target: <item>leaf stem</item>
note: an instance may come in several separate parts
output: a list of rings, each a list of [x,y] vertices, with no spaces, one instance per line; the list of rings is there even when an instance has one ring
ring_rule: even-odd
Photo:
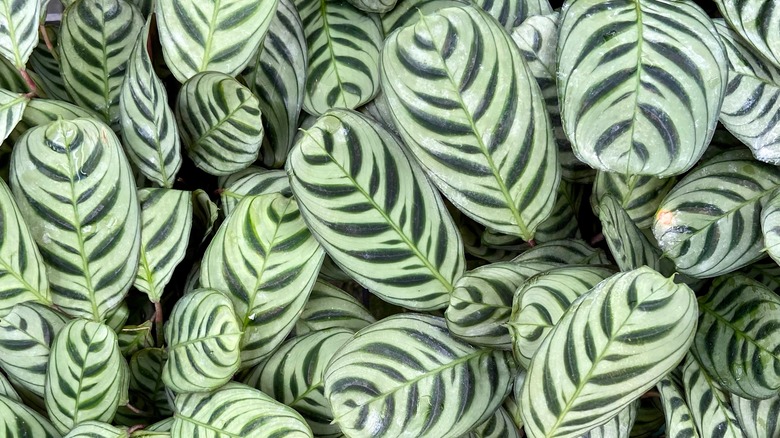
[[[52,57],[59,63],[59,57],[57,52],[53,45],[48,33],[44,24],[40,24],[39,29],[40,35]]]
[[[22,68],[24,69],[19,69],[19,72],[23,79],[24,79],[27,86],[30,91],[25,96],[29,98],[35,97],[38,95],[38,91],[37,86],[34,81],[29,74],[26,69]]]
[[[159,301],[154,303],[155,312],[153,316],[156,334],[156,345],[161,348],[164,346],[163,321],[163,311],[161,303]]]

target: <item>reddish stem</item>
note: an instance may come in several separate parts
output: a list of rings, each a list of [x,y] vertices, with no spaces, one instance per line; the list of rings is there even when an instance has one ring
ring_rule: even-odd
[[[155,302],[154,305],[155,309],[154,316],[154,322],[156,333],[156,343],[158,347],[163,347],[164,343],[163,326],[163,310],[160,302]]]
[[[59,62],[59,59],[57,51],[55,49],[44,24],[41,24],[39,27],[40,34],[48,50],[51,54],[54,59]]]
[[[34,81],[29,74],[26,69],[19,69],[20,74],[25,81],[28,88],[31,91],[25,95],[30,98],[37,96],[37,86]]]
[[[534,239],[532,239],[526,242],[528,243],[530,247],[535,247],[537,245]]]

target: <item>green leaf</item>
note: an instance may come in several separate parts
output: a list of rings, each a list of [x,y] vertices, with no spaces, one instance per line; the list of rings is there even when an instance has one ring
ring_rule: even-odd
[[[0,34],[0,54],[18,69],[24,69],[31,54],[38,42],[38,28],[39,20],[43,7],[42,0],[26,0],[22,1],[12,0],[3,0],[0,4],[0,26],[3,30]]]
[[[740,273],[762,284],[771,290],[776,290],[780,289],[780,267],[777,262],[768,258],[763,261],[758,262],[751,265],[742,270]]]
[[[528,437],[574,437],[606,422],[653,386],[681,361],[693,340],[698,310],[693,292],[686,285],[679,285],[646,267],[612,276],[575,301],[543,341],[530,363],[519,403]],[[534,396],[547,393],[546,403],[535,402]]]
[[[609,259],[601,249],[595,249],[591,247],[585,242],[579,239],[566,239],[562,240],[554,241],[538,245],[515,257],[512,261],[516,263],[525,263],[533,261],[555,263],[560,265],[577,264],[610,264]]]
[[[34,127],[51,123],[61,119],[64,120],[71,120],[79,118],[101,118],[94,112],[66,102],[56,100],[44,99],[33,99],[28,102],[21,119],[8,138],[15,142],[28,130]]]
[[[501,24],[507,32],[511,32],[515,28],[526,22],[530,18],[535,15],[551,14],[553,10],[548,0],[503,0],[499,1],[485,0],[473,0],[474,4],[479,6]]]
[[[26,93],[30,91],[26,82],[22,77],[18,69],[15,68],[10,61],[1,56],[0,57],[0,88],[15,92]]]
[[[382,85],[396,125],[407,145],[433,182],[458,209],[478,222],[496,231],[531,240],[537,227],[552,211],[560,176],[556,149],[542,95],[519,50],[505,31],[489,15],[474,7],[465,5],[447,8],[423,17],[414,25],[393,33],[387,38],[382,54]]]
[[[184,84],[177,99],[175,115],[181,137],[189,156],[198,167],[213,175],[227,175],[247,167],[257,159],[263,135],[259,102],[250,90],[228,75],[214,72],[206,72],[195,75]]]
[[[637,401],[631,403],[606,423],[587,432],[581,438],[628,438],[632,430],[638,415],[639,402]]]
[[[163,368],[167,358],[167,354],[165,350],[158,348],[145,348],[136,352],[130,360],[130,388],[137,393],[142,395],[149,402],[148,406],[152,406],[156,414],[164,416],[172,415],[172,412],[165,389],[163,378]]]
[[[0,89],[0,117],[3,122],[0,126],[0,139],[4,140],[9,137],[11,133],[22,118],[25,108],[30,99],[24,95],[18,94],[4,89]]]
[[[12,383],[8,379],[3,373],[0,373],[0,396],[7,398],[14,401],[21,402],[22,401],[19,395],[13,387]]]
[[[46,95],[53,99],[70,102],[71,98],[67,91],[66,86],[61,71],[61,65],[59,61],[59,56],[56,49],[59,42],[59,26],[51,25],[46,25],[40,31],[46,33],[55,51],[50,51],[45,41],[41,38],[31,55],[29,61],[30,66],[38,76],[40,80],[40,85]]]
[[[61,438],[60,434],[46,418],[19,402],[2,396],[0,396],[0,428],[4,432],[3,436],[7,438],[26,438],[30,437],[41,438]]]
[[[661,272],[661,252],[635,224],[633,220],[616,199],[608,195],[601,198],[599,209],[599,218],[602,225],[602,232],[613,256],[622,271],[626,271],[638,268],[642,266],[647,266]]]
[[[599,205],[606,196],[613,197],[639,229],[645,229],[652,226],[654,216],[663,199],[674,186],[677,181],[676,178],[666,178],[662,179],[649,176],[635,175],[623,175],[615,173],[601,171],[597,172],[590,201],[593,210],[596,215],[600,215]]]
[[[173,113],[168,104],[167,90],[155,73],[150,55],[147,50],[147,43],[151,21],[147,21],[145,28],[139,33],[129,57],[126,74],[120,90],[119,99],[119,113],[125,149],[130,160],[143,175],[163,187],[172,187],[182,162],[178,130]]]
[[[45,395],[46,407],[53,424],[60,432],[65,433],[76,425],[89,420],[111,421],[122,399],[127,393],[127,365],[121,355],[115,333],[106,325],[81,319],[77,319],[67,323],[56,336],[52,344],[46,377]]]
[[[70,121],[62,120],[28,130],[16,144],[12,155],[11,186],[19,208],[44,258],[54,303],[69,314],[101,321],[111,309],[119,305],[132,283],[138,262],[140,237],[139,208],[131,172],[118,140],[106,125],[94,120],[77,119]]]
[[[240,325],[230,300],[219,291],[208,289],[200,289],[180,298],[173,309],[169,320],[165,325],[165,336],[168,346],[168,359],[165,364],[162,377],[166,387],[178,393],[202,392],[215,390],[229,381],[240,366],[240,354],[239,347],[241,336]]]
[[[142,189],[138,191],[141,212],[141,252],[138,271],[134,283],[135,287],[148,295],[150,300],[155,303],[159,302],[166,286],[171,279],[177,265],[184,259],[192,225],[192,201],[190,192],[167,189]]]
[[[765,248],[768,255],[776,262],[780,263],[780,191],[776,191],[767,198],[761,211],[761,226]]]
[[[639,400],[639,406],[633,426],[630,433],[630,438],[653,438],[657,437],[665,431],[665,419],[663,409],[658,397],[646,397]]]
[[[508,321],[508,329],[512,338],[512,346],[515,358],[523,367],[528,368],[534,355],[550,332],[575,300],[592,289],[601,281],[614,274],[614,269],[600,266],[567,265],[548,270],[532,277],[521,284],[513,294],[514,298],[511,309],[511,315]]]
[[[136,352],[141,349],[150,347],[154,345],[154,341],[152,337],[152,321],[146,321],[138,325],[125,325],[117,334],[119,347],[123,356],[127,357],[132,355]]]
[[[313,286],[325,253],[307,228],[295,201],[278,193],[269,195],[253,196],[244,198],[220,228],[206,251],[201,264],[201,285],[221,291],[232,301],[243,336],[241,340],[241,360],[243,368],[255,365],[268,355],[281,343],[293,328]]]
[[[138,35],[143,29],[143,17],[136,7],[124,0],[76,0],[63,13],[59,46],[62,74],[68,93],[78,105],[91,109],[99,113],[103,121],[108,124],[117,132],[120,127],[120,93],[127,66]]]
[[[556,200],[553,208],[550,214],[544,221],[539,224],[534,237],[535,242],[542,243],[557,240],[571,238],[580,238],[581,236],[578,219],[578,213],[579,213],[585,186],[571,184],[565,181],[561,181],[556,196]]]
[[[119,332],[125,325],[129,317],[130,311],[126,301],[122,301],[118,306],[110,310],[106,316],[105,320],[105,324],[111,328],[115,332]]]
[[[282,170],[269,170],[254,166],[249,167],[228,176],[220,178],[219,186],[220,186],[221,211],[225,217],[229,216],[235,208],[238,203],[246,196],[280,193],[288,197],[292,195],[289,185],[288,177],[286,172]]]
[[[653,226],[653,233],[666,257],[674,261],[679,272],[698,278],[715,277],[738,269],[760,258],[764,254],[760,222],[761,203],[776,188],[780,186],[780,170],[773,166],[755,161],[746,149],[722,153],[700,165],[681,180],[666,197],[659,208]]]
[[[752,438],[775,437],[780,436],[780,400],[780,396],[777,395],[771,398],[763,400],[752,400],[738,397],[732,394],[730,399],[732,408],[735,415],[739,422],[741,428],[747,438]]]
[[[362,330],[336,353],[325,370],[325,393],[330,403],[335,419],[344,434],[351,437],[393,437],[401,434],[421,438],[448,438],[462,435],[490,418],[509,392],[514,378],[515,366],[509,353],[485,348],[479,349],[453,337],[448,333],[443,319],[423,314],[403,314],[389,317]]]
[[[561,16],[558,52],[558,88],[564,129],[580,160],[599,170],[631,175],[650,175],[666,177],[683,173],[698,161],[711,139],[727,83],[726,58],[714,27],[706,13],[692,1],[640,0],[605,3],[601,0],[579,0],[566,3]]]
[[[359,113],[347,110],[332,110],[318,120],[292,150],[287,166],[291,187],[308,227],[341,269],[385,301],[412,309],[427,310],[445,307],[454,283],[464,270],[464,257],[460,237],[440,198],[417,165],[405,156],[399,144],[391,134]]]
[[[179,395],[176,399],[176,413],[171,431],[173,437],[196,437],[206,438],[237,437],[272,438],[276,437],[295,438],[311,438],[312,434],[302,417],[292,409],[275,401],[268,396],[257,390],[241,384],[231,383],[216,391],[209,393],[200,393]]]
[[[670,438],[697,438],[699,437],[689,404],[686,398],[682,381],[682,377],[675,369],[657,383],[657,387],[663,407],[666,423],[666,436]]]
[[[521,436],[511,417],[503,407],[499,407],[497,411],[484,423],[472,430],[466,437],[469,438],[520,438]]]
[[[780,39],[776,35],[778,18],[780,13],[773,2],[768,0],[749,0],[745,1],[725,0],[715,0],[719,10],[734,31],[750,45],[752,50],[775,65],[780,67]]]
[[[129,436],[126,428],[118,428],[104,422],[94,421],[87,421],[78,425],[72,429],[68,433],[64,438],[94,438],[98,437],[103,438],[126,438]]]
[[[203,2],[199,0],[171,0],[169,1],[158,1],[155,9],[160,40],[166,65],[177,80],[183,83],[198,73],[207,71],[223,73],[235,77],[249,62],[266,34],[278,5],[278,0],[225,0],[217,2]]]
[[[728,396],[705,371],[693,355],[689,354],[682,368],[683,382],[686,397],[691,408],[691,414],[701,437],[741,438],[745,436],[729,404]]]
[[[405,27],[413,25],[419,20],[421,16],[428,15],[444,8],[462,5],[472,4],[471,0],[398,0],[396,6],[390,11],[381,15],[381,21],[384,35],[388,36],[396,30]]]
[[[369,13],[382,13],[391,11],[395,6],[397,0],[348,0],[354,7],[362,11]]]
[[[308,300],[295,324],[294,333],[297,336],[333,328],[342,328],[355,332],[377,321],[366,308],[351,295],[328,283],[318,280],[314,285]]]
[[[306,72],[305,93],[302,108],[311,115],[321,115],[333,108],[354,109],[370,101],[379,90],[379,61],[383,38],[379,20],[376,15],[361,12],[345,0],[297,0],[296,4],[302,20],[308,49],[308,67]]]
[[[201,236],[201,243],[205,243],[212,231],[219,218],[218,213],[219,209],[216,204],[209,197],[208,193],[201,189],[195,189],[192,194],[193,216],[193,229],[190,235]]]

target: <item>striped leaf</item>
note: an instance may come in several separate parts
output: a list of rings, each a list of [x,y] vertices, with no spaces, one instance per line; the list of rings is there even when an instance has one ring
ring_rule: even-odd
[[[245,196],[277,193],[281,193],[286,196],[292,195],[289,185],[288,177],[286,172],[282,170],[268,170],[254,166],[250,167],[220,179],[220,187],[221,211],[225,217],[229,216],[238,204]]]
[[[686,398],[682,381],[682,377],[676,370],[671,372],[657,384],[657,389],[663,406],[666,424],[666,436],[670,438],[698,438],[699,436],[689,403]]]
[[[121,88],[127,66],[138,35],[143,29],[143,17],[136,7],[125,0],[77,0],[63,12],[59,48],[62,74],[68,93],[78,105],[94,110],[117,132],[120,127],[120,98]]]
[[[43,260],[30,232],[15,202],[11,192],[5,182],[0,181],[0,317],[4,317],[10,312],[15,304],[30,301],[35,301],[48,305],[52,305],[52,300]]]
[[[577,239],[566,239],[562,240],[554,241],[538,245],[515,257],[512,261],[516,263],[525,263],[533,261],[556,263],[560,265],[577,264],[610,264],[609,259],[601,249],[595,249],[591,247],[584,241]]]
[[[494,248],[488,245],[483,241],[481,236],[486,230],[474,221],[464,215],[456,215],[456,220],[463,242],[466,254],[491,263],[504,261],[508,261],[517,256],[517,252],[511,249],[506,249]]]
[[[26,106],[22,115],[21,119],[9,136],[10,139],[15,142],[28,130],[34,127],[51,123],[60,119],[65,120],[71,120],[79,118],[101,118],[95,112],[63,101],[36,98],[29,101]]]
[[[382,27],[385,35],[388,36],[394,31],[401,28],[413,25],[419,20],[421,16],[428,15],[444,8],[462,5],[472,4],[471,0],[398,0],[395,7],[389,12],[382,14],[381,19]]]
[[[39,18],[44,8],[43,0],[3,0],[0,4],[0,43],[0,54],[18,69],[25,69],[28,60],[38,41],[38,30]]]
[[[70,102],[71,98],[67,91],[65,83],[63,79],[57,49],[59,41],[59,26],[51,25],[45,25],[40,32],[45,32],[54,50],[50,50],[43,38],[39,41],[37,46],[33,51],[29,60],[29,65],[37,75],[40,80],[40,85],[46,95],[53,99]]]
[[[193,218],[193,230],[191,234],[197,236],[201,236],[201,243],[205,242],[211,234],[219,218],[217,205],[212,201],[207,193],[201,189],[197,189],[192,192]]]
[[[183,83],[199,73],[208,71],[222,73],[234,77],[243,70],[250,61],[267,32],[278,5],[278,0],[225,0],[217,2],[205,2],[198,0],[171,0],[169,1],[157,1],[155,10],[160,41],[162,46],[165,63],[178,81]]]
[[[46,377],[45,394],[46,407],[53,424],[60,432],[65,433],[78,424],[90,420],[109,421],[113,418],[121,399],[127,397],[127,365],[121,355],[115,333],[106,325],[81,319],[77,319],[67,323],[56,336],[52,344]]]
[[[222,225],[206,251],[201,264],[201,285],[221,291],[230,298],[235,309],[243,336],[241,340],[241,361],[244,368],[256,365],[282,343],[294,326],[314,284],[325,253],[307,228],[295,201],[278,194],[245,197],[238,205],[233,213]]]
[[[397,137],[400,137],[398,130],[395,126],[392,117],[391,111],[383,93],[381,91],[377,93],[375,98],[359,109],[360,112],[379,123],[386,129]]]
[[[22,402],[22,401],[19,395],[13,387],[12,383],[8,379],[3,373],[0,373],[0,396],[1,396],[14,401]]]
[[[780,289],[780,265],[776,262],[768,258],[753,264],[740,271],[740,273],[762,284],[771,290],[776,290]]]
[[[259,102],[250,90],[228,75],[214,72],[205,72],[192,77],[183,85],[177,100],[175,114],[182,140],[189,156],[198,167],[212,175],[227,175],[247,167],[257,159],[263,135]]]
[[[761,227],[763,236],[764,246],[768,255],[777,262],[780,263],[780,191],[776,191],[766,199],[761,212]]]
[[[382,13],[391,11],[396,5],[396,0],[348,0],[354,7],[362,11],[369,13]]]
[[[536,15],[551,14],[553,10],[548,0],[503,0],[499,1],[485,0],[473,0],[474,3],[479,6],[498,21],[504,28],[508,32],[519,26],[532,16]]]
[[[358,113],[346,110],[333,110],[320,118],[305,134],[293,150],[287,164],[291,187],[308,227],[341,269],[385,301],[412,309],[427,310],[445,307],[454,283],[464,270],[464,257],[460,237],[440,198],[417,165],[406,157],[396,139],[380,126]]]
[[[25,438],[29,437],[42,438],[61,438],[60,434],[45,417],[19,402],[0,395],[0,429],[3,430],[3,436],[9,438]]]
[[[115,427],[108,423],[97,421],[87,421],[78,425],[72,429],[63,438],[126,438],[129,436],[126,429]]]
[[[780,393],[780,316],[780,297],[762,285],[741,275],[736,274],[716,279],[708,294],[699,300],[699,306],[702,312],[699,318],[699,325],[693,347],[693,351],[702,366],[718,383],[725,390],[744,398],[766,399]]]
[[[229,381],[240,366],[240,355],[239,346],[241,338],[240,325],[230,300],[223,294],[218,291],[210,289],[200,289],[180,298],[173,309],[169,319],[165,326],[165,336],[168,346],[168,359],[164,365],[162,377],[165,386],[178,393],[202,392],[215,390]]]
[[[551,269],[530,278],[521,285],[514,294],[510,317],[507,324],[512,340],[512,346],[515,358],[524,368],[528,368],[534,355],[550,332],[577,298],[591,290],[601,281],[615,273],[613,269],[600,266],[570,265]]]
[[[437,186],[457,208],[480,223],[496,231],[529,240],[533,238],[536,228],[552,211],[560,176],[556,150],[541,92],[516,46],[506,32],[491,18],[475,7],[455,6],[424,16],[416,24],[389,35],[382,53],[382,85],[395,122],[406,144]]]
[[[780,11],[774,1],[768,0],[715,0],[719,10],[734,31],[738,33],[751,47],[754,51],[780,68],[780,37],[776,36],[780,28],[777,22],[780,18]]]
[[[482,243],[489,247],[496,249],[502,249],[517,252],[524,252],[533,246],[518,236],[505,234],[489,228],[486,228],[481,237]]]
[[[716,124],[727,81],[726,58],[714,27],[706,13],[691,0],[622,0],[607,2],[600,0],[575,0],[567,3],[562,11],[558,51],[558,90],[564,129],[579,159],[596,169],[630,175],[649,175],[664,177],[683,173],[696,163],[709,143]]]
[[[616,199],[611,196],[604,196],[601,200],[599,206],[599,218],[602,225],[602,232],[616,262],[622,271],[628,271],[643,266],[647,266],[661,272],[661,252],[638,227]]]
[[[541,243],[570,238],[581,238],[578,215],[582,201],[585,186],[571,184],[565,181],[561,181],[558,190],[554,206],[549,216],[538,226],[534,239],[536,243]]]
[[[633,429],[638,414],[639,402],[636,401],[631,403],[606,423],[587,432],[580,438],[627,438],[632,435]]]
[[[472,430],[466,437],[469,438],[520,438],[521,435],[507,411],[503,407],[499,407],[497,411],[484,423]]]
[[[0,366],[14,384],[38,397],[43,398],[46,375],[50,352],[50,348],[55,336],[65,326],[67,319],[59,313],[41,304],[29,302],[17,305],[0,322]]]
[[[528,437],[574,437],[606,422],[653,386],[681,361],[693,340],[698,310],[693,292],[686,285],[679,285],[646,267],[612,276],[575,301],[543,341],[530,363],[519,403]],[[540,403],[535,398],[540,394],[546,394],[546,402]]]
[[[18,205],[43,256],[45,263],[54,303],[69,314],[102,321],[111,309],[119,305],[132,283],[138,262],[140,237],[139,205],[130,169],[117,138],[106,125],[94,120],[79,119],[70,121],[62,120],[28,130],[17,143],[12,154],[11,186]]]
[[[18,70],[4,57],[0,56],[0,88],[15,92],[25,93],[30,91],[28,86]]]
[[[305,74],[308,64],[306,40],[301,19],[293,0],[280,0],[274,17],[271,21],[262,46],[249,64],[243,75],[248,84],[249,89],[257,96],[263,117],[263,125],[266,135],[261,150],[264,165],[274,168],[282,167],[293,144],[304,95]]]
[[[317,332],[333,328],[341,328],[355,332],[377,321],[366,308],[351,295],[319,279],[314,285],[309,298],[295,325],[294,332],[295,336],[301,336],[311,332]]]
[[[715,380],[707,374],[693,355],[689,353],[682,368],[683,382],[686,397],[691,408],[691,413],[700,436],[705,437],[739,438],[746,437],[729,403],[728,396],[717,384]]]
[[[152,337],[152,321],[145,321],[138,325],[127,325],[117,332],[118,343],[121,352],[124,357],[128,357],[132,355],[136,352],[141,349],[150,347],[154,345],[154,341]]]
[[[404,436],[447,438],[460,436],[488,419],[501,404],[510,390],[515,370],[510,353],[485,348],[479,349],[453,337],[448,333],[443,319],[422,314],[403,314],[389,317],[360,331],[336,353],[325,370],[325,393],[331,405],[335,422],[348,437],[383,437]]]
[[[231,383],[214,392],[179,395],[176,399],[176,412],[171,431],[172,437],[185,437],[218,438],[226,436],[235,437],[271,438],[277,437],[294,438],[311,438],[312,434],[302,417],[292,409],[275,401],[260,391],[238,383]]]
[[[159,302],[166,286],[171,279],[177,265],[184,259],[189,239],[192,222],[192,201],[190,192],[167,189],[142,189],[138,191],[141,212],[141,252],[138,271],[135,278],[134,285],[137,289],[147,294],[153,303]]]
[[[125,78],[121,86],[118,103],[122,135],[126,152],[130,160],[142,174],[159,185],[169,188],[173,186],[178,171],[182,163],[178,130],[173,113],[168,104],[167,90],[155,73],[150,55],[147,50],[147,43],[151,21],[147,21],[145,28],[139,33],[129,57]]]
[[[105,324],[109,327],[115,332],[119,332],[125,325],[129,317],[130,311],[126,301],[122,301],[119,305],[110,310],[106,316],[105,320]]]
[[[138,394],[141,394],[157,415],[168,416],[172,414],[162,377],[164,364],[167,358],[167,354],[165,350],[157,348],[145,348],[135,353],[130,360],[130,388]]]
[[[282,403],[291,407],[300,413],[306,421],[314,434],[319,437],[330,437],[334,438],[343,436],[338,426],[331,423],[333,418],[329,404],[324,394],[323,377],[326,366],[337,350],[352,338],[353,332],[338,328],[331,328],[290,339],[271,355],[269,359],[255,369],[244,382],[262,391]]]
[[[665,420],[663,408],[658,397],[646,397],[639,400],[639,407],[630,436],[632,438],[652,438],[660,436],[664,432]]]
[[[3,123],[0,126],[0,141],[8,138],[16,126],[22,118],[25,108],[30,99],[24,95],[18,94],[4,89],[0,89],[0,119]]]
[[[379,71],[378,66],[383,37],[378,17],[360,11],[345,0],[297,0],[296,4],[302,20],[308,51],[308,63],[303,104],[303,109],[311,115],[321,115],[333,108],[355,109],[371,100],[379,90]]]
[[[722,153],[702,164],[683,178],[666,197],[660,206],[653,223],[653,233],[665,256],[673,260],[679,272],[698,278],[707,278],[725,274],[753,262],[762,256],[763,246],[760,222],[761,203],[780,183],[780,171],[776,167],[755,161],[746,149]]]
[[[677,181],[676,178],[657,178],[649,176],[635,175],[623,175],[615,173],[601,171],[597,172],[590,201],[593,210],[596,215],[600,215],[599,205],[606,196],[611,196],[628,215],[637,228],[644,229],[652,226],[654,216],[663,199],[674,186]]]
[[[763,400],[751,400],[732,395],[730,396],[731,406],[734,413],[746,438],[753,438],[776,437],[780,436],[780,396],[775,396],[769,399]]]

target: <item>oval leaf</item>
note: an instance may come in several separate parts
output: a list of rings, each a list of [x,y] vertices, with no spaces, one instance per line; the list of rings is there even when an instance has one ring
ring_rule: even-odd
[[[705,371],[693,355],[689,354],[682,368],[683,381],[686,397],[691,408],[691,413],[701,437],[741,438],[745,436],[729,404],[728,396]]]
[[[19,402],[0,396],[0,429],[2,429],[6,438],[25,438],[29,437],[42,438],[61,438],[60,434],[46,418]]]
[[[289,184],[289,180],[286,172],[282,170],[269,170],[254,166],[253,166],[220,179],[220,187],[221,211],[226,218],[232,213],[236,206],[245,196],[277,193],[281,193],[288,197],[292,195]]]
[[[355,332],[375,322],[374,316],[359,302],[351,295],[319,279],[315,284],[308,300],[295,325],[294,333],[297,337],[310,332],[326,330],[332,328],[342,328]]]
[[[732,27],[745,41],[750,43],[751,49],[780,68],[780,39],[777,35],[780,12],[772,0],[715,0],[719,10]]]
[[[38,42],[38,30],[39,18],[44,8],[43,0],[25,0],[21,2],[14,0],[1,0],[0,5],[0,28],[4,29],[0,34],[0,55],[12,63],[19,69],[24,69],[31,54]]]

